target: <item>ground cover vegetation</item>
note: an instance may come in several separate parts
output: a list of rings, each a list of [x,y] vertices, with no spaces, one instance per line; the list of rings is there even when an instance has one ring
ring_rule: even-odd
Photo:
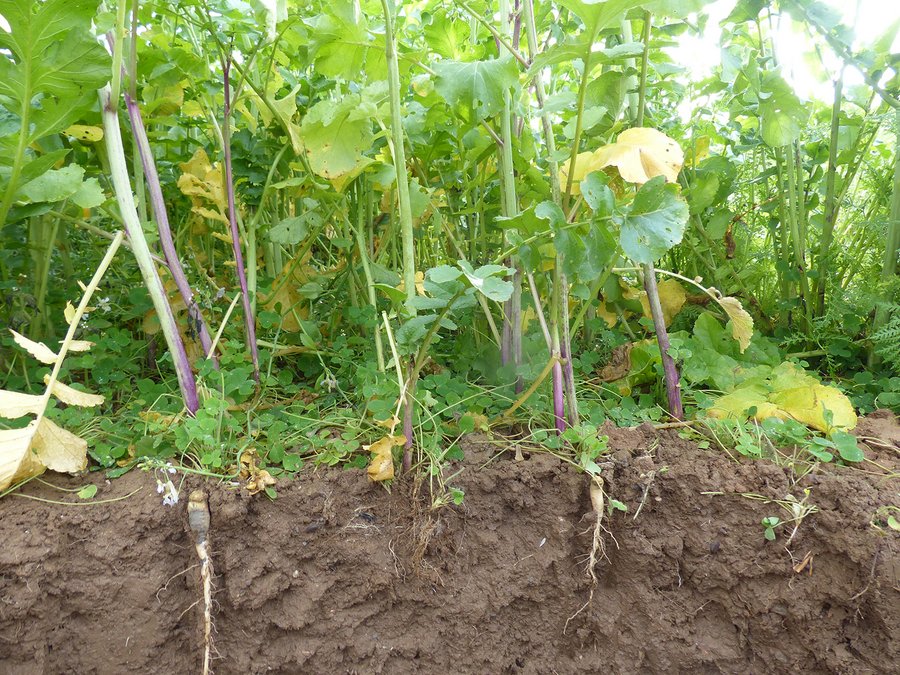
[[[242,480],[249,490],[276,497],[275,480],[312,465],[364,467],[375,482],[412,470],[430,481],[435,506],[465,499],[448,468],[467,432],[495,432],[556,453],[592,475],[598,502],[614,509],[619,502],[602,497],[603,423],[674,425],[732,453],[771,457],[787,447],[796,466],[867,461],[851,433],[858,412],[900,408],[900,153],[900,91],[892,25],[877,42],[861,45],[831,6],[814,0],[740,1],[722,23],[721,62],[701,81],[669,54],[674,44],[705,26],[704,3],[685,0],[382,2],[0,0],[0,323],[1,489],[10,489],[44,470],[104,469],[112,477],[138,467],[154,472],[169,503],[179,499],[169,471]],[[834,104],[799,99],[780,69],[774,42],[777,22],[800,25],[822,76],[834,82]],[[763,523],[767,538],[789,524],[783,516]],[[852,70],[865,84],[843,85]]]

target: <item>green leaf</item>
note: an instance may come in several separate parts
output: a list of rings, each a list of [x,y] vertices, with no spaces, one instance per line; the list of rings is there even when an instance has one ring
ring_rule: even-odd
[[[681,241],[688,219],[689,214],[687,205],[679,196],[675,185],[665,183],[665,177],[657,176],[646,183],[638,190],[631,205],[623,215],[618,217],[621,226],[620,243],[623,251],[632,260],[641,264],[650,264],[662,257],[666,252]]]
[[[590,51],[592,55],[591,63],[593,66],[611,63],[619,60],[641,56],[643,52],[643,43],[637,42],[622,43],[609,48],[594,50],[593,43],[581,34],[578,38],[567,40],[559,44],[549,47],[535,58],[528,70],[530,77],[544,68],[557,64],[570,62],[579,59],[583,60]]]
[[[503,109],[504,93],[518,86],[519,70],[511,56],[492,60],[465,62],[447,60],[435,64],[435,90],[451,107],[460,108],[470,116],[469,121],[476,122],[500,113]]]
[[[302,139],[310,166],[316,174],[329,179],[338,178],[355,170],[364,162],[363,153],[370,149],[373,141],[372,118],[376,112],[375,105],[365,101],[357,94],[347,94],[338,101],[324,100],[312,107],[301,123]]]
[[[510,269],[499,265],[486,265],[474,270],[467,261],[459,261],[460,267],[472,286],[488,298],[498,302],[504,302],[511,297],[513,290],[513,283],[497,278],[498,274],[508,275]]]
[[[611,214],[615,206],[615,196],[612,191],[608,186],[609,176],[603,172],[599,171],[595,171],[587,175],[584,180],[580,183],[580,189],[584,200],[597,216],[607,216]]]
[[[90,499],[94,497],[97,493],[98,489],[96,485],[93,484],[89,484],[84,486],[76,493],[79,498],[84,499]]]
[[[863,451],[859,448],[855,436],[845,431],[834,431],[831,435],[831,440],[843,460],[854,463],[863,461],[865,458]]]
[[[369,73],[371,80],[385,79],[387,71],[386,66],[386,57],[383,36],[376,37],[372,35],[365,17],[356,4],[347,0],[337,0],[327,4],[326,13],[317,17],[311,30],[313,57],[317,72],[327,77],[359,81],[361,72]]]
[[[557,252],[562,258],[562,269],[571,279],[588,284],[601,277],[612,262],[617,250],[616,241],[605,226],[599,223],[593,222],[588,224],[585,231],[572,228],[559,229],[554,236],[554,243]]]
[[[443,284],[457,280],[464,273],[459,269],[449,265],[443,265],[429,269],[426,273],[426,278],[437,284]]]
[[[78,188],[71,198],[74,203],[80,207],[86,209],[94,208],[101,205],[107,199],[97,178],[92,177],[84,181]]]
[[[765,143],[771,147],[780,147],[790,144],[799,138],[801,130],[808,117],[808,111],[781,76],[774,72],[768,72],[762,78],[759,94],[759,111],[762,137]]]
[[[109,56],[90,33],[90,24],[96,12],[98,0],[0,0],[0,11],[10,26],[10,32],[0,31],[0,49],[9,49],[15,58],[14,62],[5,56],[0,57],[0,93],[13,99],[17,104],[30,103],[37,92],[55,98],[71,97],[79,100],[83,92],[96,90],[108,80],[110,75]]]
[[[84,174],[84,169],[78,165],[72,164],[57,170],[49,170],[21,187],[18,194],[18,198],[32,203],[51,202],[57,202],[70,197],[74,195],[82,185],[82,181]]]
[[[308,230],[305,216],[296,216],[284,219],[272,227],[269,232],[269,238],[273,243],[285,245],[296,245],[305,239],[308,234]]]
[[[607,0],[603,2],[596,0],[559,0],[559,4],[566,7],[580,18],[584,24],[586,32],[594,39],[600,31],[619,22],[630,9],[644,5],[647,0]]]

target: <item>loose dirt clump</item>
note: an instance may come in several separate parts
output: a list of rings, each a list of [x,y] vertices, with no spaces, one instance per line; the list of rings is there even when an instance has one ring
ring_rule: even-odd
[[[215,570],[213,612],[216,673],[645,673],[649,672],[884,673],[897,667],[900,620],[898,533],[879,524],[878,509],[897,504],[897,420],[879,414],[861,422],[860,432],[881,467],[821,470],[794,484],[791,472],[765,461],[741,462],[699,449],[670,430],[606,428],[613,452],[603,471],[605,493],[629,508],[604,514],[603,552],[591,578],[585,566],[596,532],[588,476],[545,452],[533,452],[518,463],[511,451],[494,456],[495,446],[470,437],[456,485],[466,491],[463,505],[430,510],[426,486],[396,481],[391,495],[356,470],[305,471],[297,480],[280,482],[275,502],[228,487],[188,480],[177,507],[162,506],[151,477],[137,471],[111,483],[92,475],[103,500],[142,490],[127,500],[93,506],[60,506],[9,495],[1,504],[3,545],[0,549],[0,673],[197,673],[203,656],[203,596],[194,542],[183,507],[191,488],[209,491],[209,551]],[[803,499],[818,508],[804,517],[788,545],[794,522],[767,542],[761,522],[766,516],[790,517],[781,504],[788,494]],[[62,493],[32,482],[22,493],[58,501]],[[47,478],[64,488],[82,485],[85,479]]]

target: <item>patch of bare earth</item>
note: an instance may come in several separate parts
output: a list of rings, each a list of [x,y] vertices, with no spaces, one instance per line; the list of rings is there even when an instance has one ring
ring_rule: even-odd
[[[614,452],[604,471],[606,493],[629,507],[604,519],[604,549],[591,604],[576,615],[590,595],[591,581],[584,569],[594,527],[587,476],[546,453],[532,453],[522,462],[473,436],[466,444],[464,470],[453,484],[465,490],[464,505],[430,510],[427,487],[396,481],[392,494],[367,482],[363,471],[306,471],[295,481],[279,483],[276,502],[208,482],[212,517],[210,549],[217,577],[214,604],[216,673],[677,673],[885,673],[895,671],[900,641],[899,533],[870,524],[879,508],[899,504],[897,478],[900,429],[894,416],[880,412],[860,422],[859,432],[879,466],[821,471],[793,485],[788,471],[768,462],[738,462],[651,427],[607,429]],[[93,506],[60,506],[8,495],[0,504],[0,673],[199,673],[202,650],[200,591],[197,561],[183,506],[163,507],[151,477],[137,471],[109,484],[95,474],[99,500],[141,491],[124,501]],[[805,487],[818,511],[806,516],[789,544],[790,526],[767,543],[760,522],[767,515],[785,516],[778,505],[739,496],[751,492],[768,498],[801,497]],[[67,499],[65,494],[31,482],[22,492],[47,499]],[[68,488],[86,481],[53,475],[47,479]]]

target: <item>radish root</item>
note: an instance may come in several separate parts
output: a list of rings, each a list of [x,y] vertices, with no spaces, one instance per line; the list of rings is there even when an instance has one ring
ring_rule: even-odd
[[[207,496],[203,490],[195,490],[190,494],[187,508],[189,526],[194,535],[195,546],[200,563],[200,573],[202,586],[204,651],[202,674],[210,675],[210,664],[212,648],[212,587],[213,569],[209,553],[208,542],[210,519]]]
[[[591,580],[591,586],[587,601],[571,616],[566,621],[563,633],[566,634],[569,623],[583,611],[591,605],[598,581],[596,566],[600,559],[608,560],[603,535],[607,531],[603,524],[603,516],[605,509],[604,481],[600,475],[593,475],[590,487],[590,498],[595,517],[591,548],[588,558],[586,571]]]

